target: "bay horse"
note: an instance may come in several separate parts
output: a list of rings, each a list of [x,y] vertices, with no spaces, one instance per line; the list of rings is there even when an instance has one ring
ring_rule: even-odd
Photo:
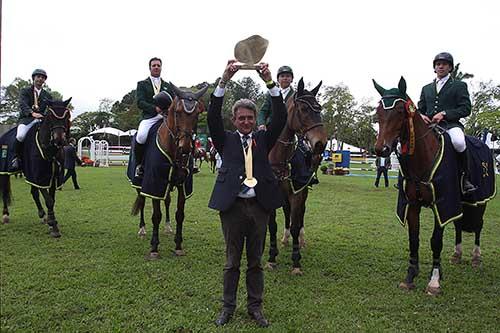
[[[194,167],[196,169],[200,172],[201,168],[203,161],[209,163],[209,159],[207,151],[202,147],[195,147],[193,151]]]
[[[411,290],[416,288],[414,280],[419,273],[419,261],[418,252],[419,246],[420,212],[422,207],[432,207],[434,214],[434,227],[431,240],[431,244],[433,260],[429,281],[425,290],[428,295],[438,295],[441,291],[440,280],[442,279],[441,256],[443,241],[444,225],[449,222],[454,221],[456,233],[456,252],[452,258],[456,263],[461,256],[461,234],[462,230],[475,233],[475,246],[473,251],[472,264],[476,268],[481,261],[480,242],[480,235],[483,224],[483,217],[488,199],[476,205],[469,205],[460,198],[460,192],[458,170],[448,165],[444,166],[452,178],[452,184],[456,184],[457,206],[463,213],[443,222],[438,208],[439,200],[439,193],[443,191],[443,186],[435,186],[434,176],[447,154],[456,160],[455,154],[452,147],[445,152],[445,134],[435,125],[427,125],[406,93],[406,82],[402,76],[397,88],[386,90],[379,85],[373,80],[376,90],[381,94],[382,98],[376,110],[379,124],[379,131],[375,149],[377,156],[388,157],[392,151],[397,151],[400,163],[399,202],[407,202],[403,214],[402,223],[408,225],[410,257],[406,278],[399,286],[402,290]],[[494,189],[494,176],[490,172],[492,179]],[[480,177],[487,176],[487,171]],[[399,143],[400,151],[396,148]]]
[[[322,82],[310,91],[305,89],[303,79],[298,82],[297,92],[287,102],[287,122],[274,146],[268,156],[273,172],[278,179],[285,203],[283,207],[285,218],[285,238],[288,229],[292,237],[292,257],[293,265],[292,274],[297,275],[302,274],[300,261],[301,257],[300,248],[303,243],[299,238],[303,237],[304,219],[308,189],[306,185],[303,190],[296,192],[292,189],[289,164],[295,151],[297,142],[296,135],[304,137],[307,141],[313,155],[312,171],[317,171],[327,140],[327,134],[321,119],[321,107],[316,98]],[[266,267],[273,270],[276,265],[276,257],[279,252],[277,246],[277,233],[276,212],[272,212],[269,221],[270,242],[269,257]]]
[[[34,131],[33,135],[28,134],[25,140],[23,171],[26,177],[26,181],[31,185],[31,193],[38,210],[38,215],[42,223],[48,223],[50,235],[55,238],[61,237],[61,235],[54,212],[56,188],[63,183],[58,183],[63,171],[63,153],[62,149],[69,135],[70,121],[70,112],[68,108],[71,98],[65,101],[48,101],[48,110],[39,126],[35,125],[30,131]],[[2,193],[3,205],[3,223],[9,223],[9,215],[8,206],[11,202],[12,195],[11,192],[10,174],[0,174],[0,190]],[[47,210],[46,214],[40,199],[40,192],[44,199]],[[48,174],[39,174],[42,169],[47,170]],[[37,176],[43,177],[42,182],[38,182]],[[34,153],[30,156],[27,156],[31,149]]]
[[[176,222],[175,247],[175,255],[180,256],[186,254],[182,248],[182,233],[186,195],[183,186],[189,173],[189,165],[192,161],[193,143],[193,138],[194,130],[197,125],[199,114],[204,111],[204,104],[201,98],[207,90],[207,85],[196,93],[182,90],[171,84],[171,86],[175,93],[175,96],[157,132],[157,143],[160,150],[167,155],[172,164],[172,171],[169,176],[166,172],[163,172],[164,177],[169,177],[166,197],[164,199],[168,217],[168,208],[170,201],[170,192],[177,188],[177,209],[175,215]],[[162,215],[160,204],[161,199],[156,198],[152,198],[153,208],[152,220],[153,228],[151,243],[151,248],[148,259],[157,259],[159,256],[159,227]],[[132,215],[143,214],[145,202],[145,195],[138,194],[132,209]]]

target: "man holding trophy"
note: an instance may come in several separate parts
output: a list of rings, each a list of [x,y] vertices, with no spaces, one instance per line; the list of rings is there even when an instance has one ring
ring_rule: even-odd
[[[230,60],[212,96],[207,117],[209,130],[215,147],[222,157],[222,165],[219,171],[208,206],[219,211],[226,248],[226,260],[223,277],[223,309],[216,321],[216,325],[221,326],[227,323],[233,315],[237,304],[236,299],[238,283],[240,275],[240,263],[244,245],[246,239],[247,267],[246,273],[247,301],[247,309],[250,316],[260,327],[267,327],[269,324],[262,312],[264,280],[261,258],[263,253],[269,214],[283,204],[277,181],[268,162],[268,154],[276,142],[286,122],[286,110],[279,89],[273,80],[267,64],[263,63],[256,65],[243,65],[235,60]],[[232,122],[236,128],[234,132],[225,130],[221,113],[226,84],[238,70],[253,66],[264,81],[272,97],[273,119],[266,131],[255,131],[257,111],[255,103],[248,99],[242,99],[235,102],[232,108]]]

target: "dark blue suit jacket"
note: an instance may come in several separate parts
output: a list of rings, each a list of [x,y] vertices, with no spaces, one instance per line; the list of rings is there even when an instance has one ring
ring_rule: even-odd
[[[223,97],[212,96],[207,118],[210,134],[215,147],[222,158],[222,165],[219,171],[209,203],[209,207],[221,211],[225,211],[230,208],[236,199],[245,176],[244,157],[239,133],[224,130],[221,113],[223,101]],[[282,97],[272,97],[273,118],[267,131],[254,131],[252,137],[253,173],[258,182],[255,188],[256,199],[264,209],[270,211],[283,206],[283,199],[279,188],[278,181],[274,175],[268,160],[268,154],[276,142],[286,122],[287,113]]]

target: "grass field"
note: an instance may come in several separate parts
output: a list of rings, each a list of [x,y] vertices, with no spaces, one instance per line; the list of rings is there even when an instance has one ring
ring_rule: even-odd
[[[0,226],[1,331],[128,332],[235,332],[260,331],[246,316],[244,274],[240,283],[238,309],[232,321],[221,330],[212,323],[221,308],[222,275],[224,249],[218,214],[206,207],[215,177],[205,168],[195,178],[195,194],[187,203],[184,237],[185,258],[171,256],[174,245],[172,235],[161,235],[160,260],[147,262],[143,256],[148,252],[151,227],[149,201],[147,207],[147,239],[137,238],[137,219],[129,214],[135,196],[124,175],[124,167],[106,168],[78,168],[82,191],[74,191],[69,183],[57,195],[56,213],[63,237],[59,239],[50,239],[46,226],[40,224],[26,184],[23,180],[13,179],[14,204],[11,209],[12,223]],[[264,311],[271,323],[269,332],[415,332],[500,332],[500,201],[497,196],[487,207],[482,239],[483,267],[474,271],[469,264],[474,237],[468,233],[464,237],[465,264],[454,266],[447,262],[453,250],[454,232],[452,224],[446,228],[443,255],[443,294],[432,298],[423,293],[431,267],[430,239],[433,222],[431,211],[423,210],[420,249],[421,273],[417,280],[417,290],[409,293],[399,290],[397,286],[406,274],[408,254],[407,231],[398,224],[394,214],[396,191],[392,186],[387,188],[373,188],[374,178],[319,175],[321,183],[310,194],[306,216],[306,249],[302,250],[304,276],[290,276],[291,248],[280,248],[279,270],[265,273]],[[283,232],[280,212],[279,238]]]

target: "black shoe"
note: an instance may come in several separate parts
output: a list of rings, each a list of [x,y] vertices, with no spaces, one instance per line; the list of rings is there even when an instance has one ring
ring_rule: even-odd
[[[229,312],[226,310],[222,310],[222,311],[217,319],[216,318],[215,324],[218,326],[222,326],[229,322],[232,317],[233,314]]]
[[[135,173],[135,177],[142,178],[144,174],[144,170],[142,164],[138,164],[136,167]]]
[[[267,327],[269,326],[269,322],[268,321],[264,316],[261,310],[257,310],[259,311],[249,312],[250,317],[261,327]]]

